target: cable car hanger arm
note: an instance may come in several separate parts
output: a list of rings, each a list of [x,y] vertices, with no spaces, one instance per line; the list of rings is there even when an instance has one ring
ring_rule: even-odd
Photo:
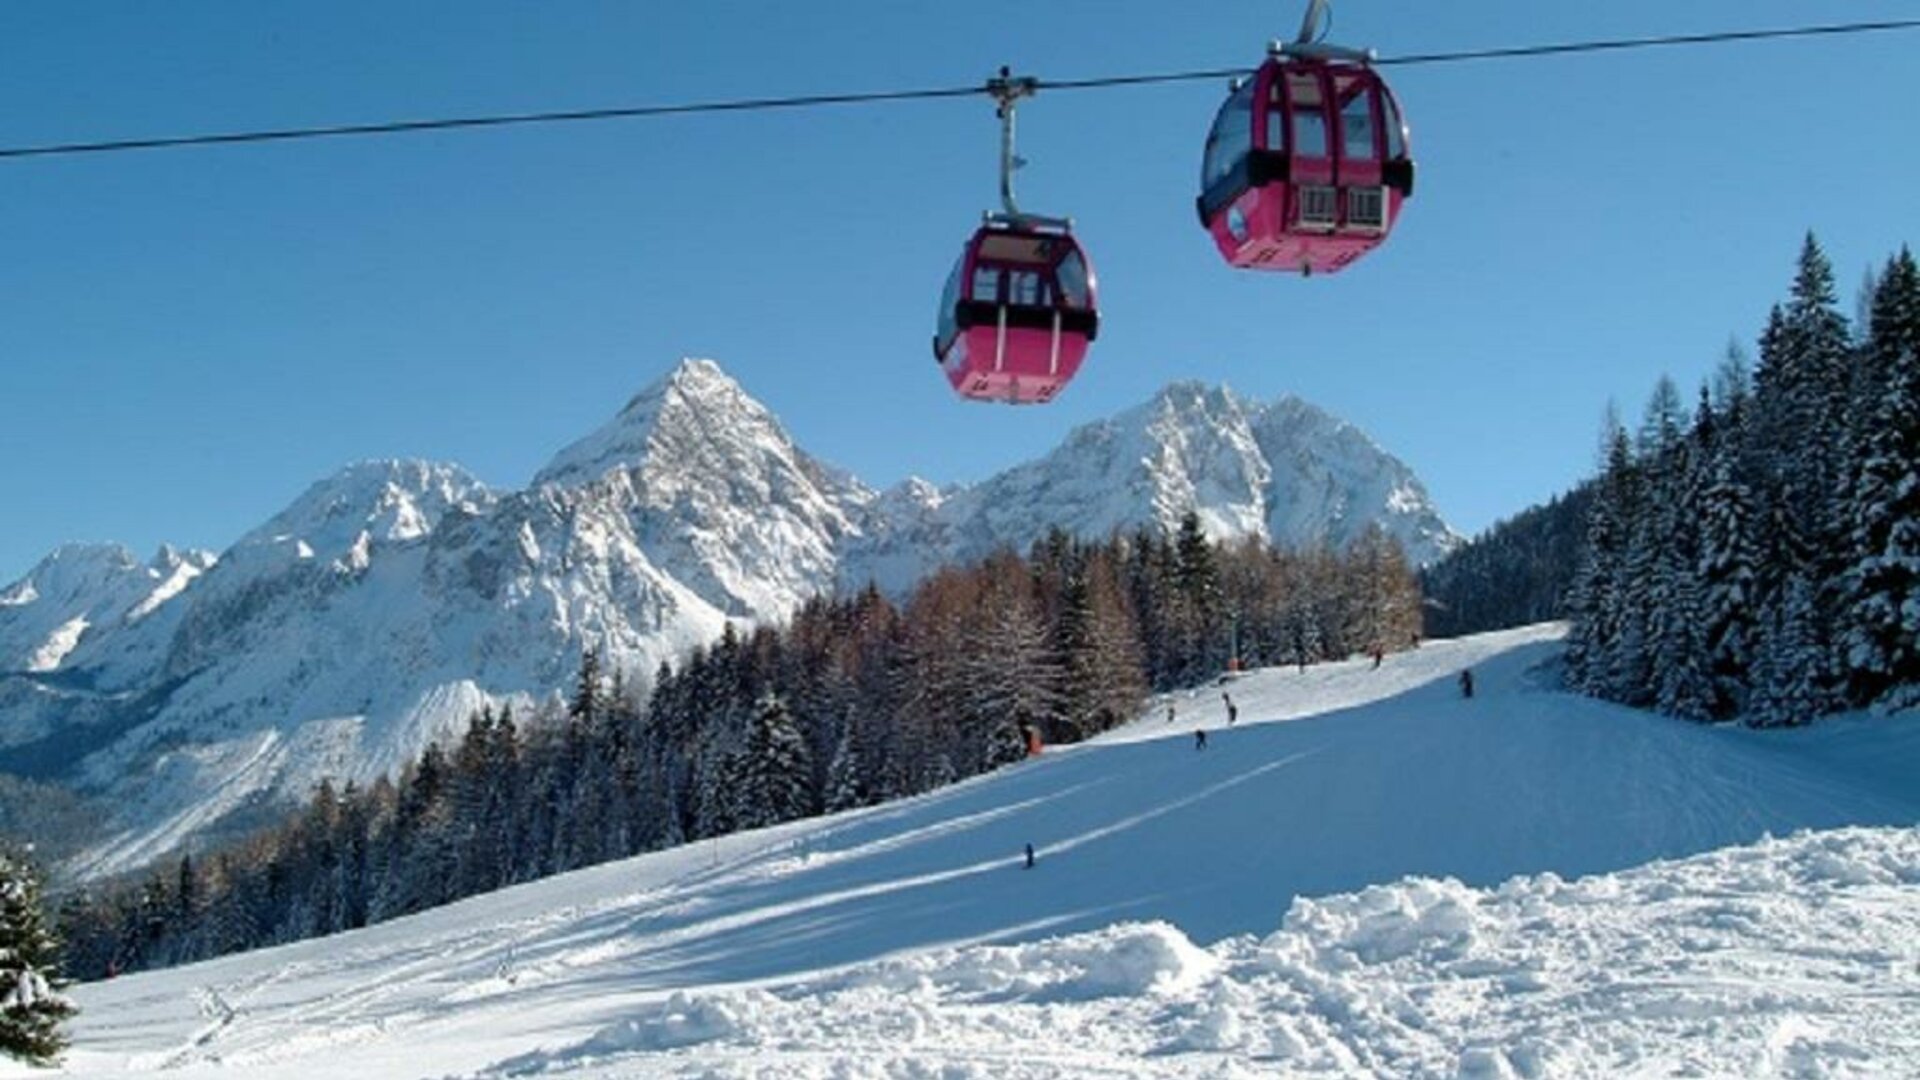
[[[985,85],[985,92],[997,102],[997,116],[1001,122],[1000,165],[999,185],[1002,207],[1001,213],[985,215],[987,221],[1011,224],[1045,225],[1071,230],[1071,219],[1056,219],[1024,213],[1019,209],[1014,189],[1014,173],[1027,163],[1015,153],[1015,114],[1019,100],[1036,94],[1041,81],[1031,76],[1013,76],[1008,67],[1003,66],[997,76],[990,78]]]

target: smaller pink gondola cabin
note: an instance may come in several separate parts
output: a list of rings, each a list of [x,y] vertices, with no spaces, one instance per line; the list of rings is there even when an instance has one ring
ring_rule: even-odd
[[[1386,241],[1412,191],[1414,172],[1406,126],[1391,91],[1368,62],[1345,55],[1305,56],[1277,50],[1251,77],[1238,85],[1221,107],[1206,145],[1198,214],[1226,261],[1236,268],[1311,273],[1335,273]]]
[[[1023,216],[992,215],[964,247],[943,292],[933,350],[950,384],[963,398],[1025,404],[1050,402],[1075,375],[1098,332],[1097,285],[1092,265],[1064,221]]]

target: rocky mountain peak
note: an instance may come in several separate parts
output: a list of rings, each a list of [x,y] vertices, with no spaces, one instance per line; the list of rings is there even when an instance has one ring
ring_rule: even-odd
[[[664,454],[681,464],[725,461],[724,447],[756,444],[792,451],[792,441],[772,413],[711,359],[684,358],[673,370],[635,395],[610,422],[562,450],[534,477],[533,485],[576,485],[595,481],[613,469],[638,469]]]

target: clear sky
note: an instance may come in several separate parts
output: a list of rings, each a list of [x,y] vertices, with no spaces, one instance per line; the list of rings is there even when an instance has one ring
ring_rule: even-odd
[[[55,543],[81,538],[221,548],[346,461],[395,456],[457,461],[498,487],[520,487],[553,451],[602,422],[683,355],[713,356],[782,417],[800,445],[880,486],[914,473],[941,482],[974,480],[1048,450],[1074,425],[1137,403],[1174,378],[1221,382],[1262,399],[1293,392],[1357,423],[1424,477],[1444,516],[1470,533],[1570,485],[1589,468],[1605,402],[1635,413],[1662,371],[1690,386],[1709,372],[1732,335],[1748,343],[1788,283],[1802,234],[1811,227],[1832,254],[1847,302],[1866,268],[1919,235],[1920,34],[1902,34],[1390,70],[1413,127],[1419,190],[1389,245],[1343,274],[1309,280],[1228,271],[1193,218],[1199,151],[1224,84],[1042,94],[1021,109],[1024,207],[1073,217],[1102,274],[1104,331],[1080,377],[1055,405],[1018,411],[954,400],[927,352],[935,301],[953,255],[994,196],[997,125],[985,99],[0,162],[0,583],[14,579]],[[782,3],[153,4],[10,0],[0,6],[0,145],[481,113],[966,84],[1002,65],[1050,79],[1256,64],[1268,37],[1292,35],[1302,4],[1104,0]],[[1342,2],[1334,39],[1393,54],[1920,15],[1915,1]]]

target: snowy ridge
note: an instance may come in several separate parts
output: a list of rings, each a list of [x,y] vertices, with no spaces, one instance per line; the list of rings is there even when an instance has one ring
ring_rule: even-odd
[[[1217,688],[1178,696],[1171,725],[1161,703],[1112,736],[903,802],[721,838],[566,875],[337,937],[82,987],[71,1073],[98,1078],[166,1069],[201,1078],[778,1076],[1133,1077],[1264,1075],[1494,1077],[1912,1075],[1920,1055],[1920,716],[1839,720],[1792,732],[1699,727],[1545,689],[1561,631],[1546,627],[1428,645],[1387,659],[1248,673],[1231,685],[1241,722],[1225,729]],[[1464,665],[1481,675],[1476,699],[1461,701],[1451,678]],[[1020,869],[1022,843],[1039,848],[1038,866]],[[1206,751],[1192,749],[1194,726],[1213,729]]]
[[[1435,561],[1461,541],[1439,516],[1413,472],[1356,429],[1295,397],[1264,404],[1243,399],[1228,389],[1187,382],[1170,385],[1145,404],[1077,429],[1051,454],[975,485],[942,491],[915,480],[889,491],[874,505],[842,578],[855,583],[867,576],[896,591],[939,565],[981,558],[1000,546],[1024,550],[1054,525],[1081,536],[1099,537],[1144,526],[1171,531],[1188,509],[1196,510],[1208,535],[1219,541],[1254,536],[1286,547],[1343,546],[1374,522],[1394,537],[1417,565]]]
[[[769,411],[711,361],[688,360],[633,398],[604,427],[559,452],[525,491],[496,492],[456,465],[390,460],[358,462],[316,483],[219,557],[165,551],[145,566],[117,547],[64,548],[0,595],[0,769],[77,784],[118,809],[106,838],[69,869],[89,875],[134,868],[187,840],[305,797],[322,777],[367,782],[453,735],[483,703],[528,705],[568,683],[584,651],[594,648],[635,681],[718,635],[729,621],[780,620],[811,595],[873,582],[901,591],[938,566],[1028,544],[1052,524],[1095,537],[1143,525],[1171,528],[1190,506],[1218,538],[1257,534],[1285,543],[1341,543],[1368,521],[1379,521],[1423,559],[1452,542],[1411,473],[1351,428],[1291,398],[1266,406],[1193,383],[1176,384],[1138,408],[1074,432],[1054,454],[973,486],[945,490],[911,479],[882,494],[805,453]]]
[[[144,564],[126,547],[112,544],[69,544],[52,551],[22,579],[0,591],[0,671],[44,672],[59,669],[92,630],[100,634],[144,618],[178,594],[216,562],[211,553],[177,550],[166,545]]]

